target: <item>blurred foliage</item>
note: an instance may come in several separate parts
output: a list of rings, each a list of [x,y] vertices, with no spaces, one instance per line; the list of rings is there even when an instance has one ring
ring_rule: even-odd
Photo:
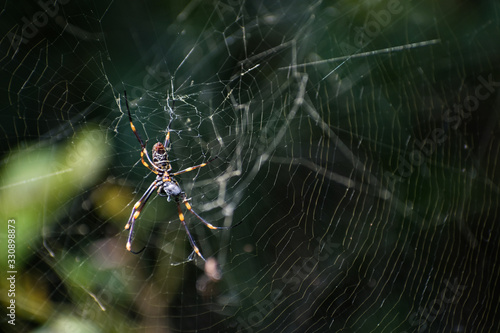
[[[52,146],[42,146],[35,144],[12,152],[0,172],[1,185],[0,198],[2,220],[15,219],[15,269],[7,267],[7,260],[2,260],[0,264],[3,271],[14,270],[21,272],[29,270],[28,263],[34,250],[47,245],[42,243],[54,225],[66,212],[72,198],[97,182],[104,174],[109,160],[110,146],[104,144],[104,136],[101,131],[90,126],[79,132],[70,140],[63,144]],[[18,316],[27,313],[41,321],[47,320],[52,314],[50,304],[46,298],[52,292],[43,288],[32,290],[36,280],[34,276],[19,273],[16,286]],[[9,286],[6,280],[1,280],[0,289],[2,301],[7,302],[7,292]],[[0,237],[6,245],[7,235],[7,228],[1,228]],[[53,255],[52,248],[45,249]]]
[[[37,144],[11,152],[0,172],[2,181],[0,188],[0,202],[2,214],[2,220],[15,219],[17,264],[21,268],[32,249],[41,246],[41,236],[66,212],[65,206],[69,204],[71,199],[98,181],[103,175],[109,162],[110,146],[104,144],[104,134],[98,129],[88,128],[75,134],[74,138],[64,144],[55,146],[41,146]],[[0,232],[2,239],[7,239],[7,231],[4,227]],[[3,260],[0,267],[5,271],[7,263]]]

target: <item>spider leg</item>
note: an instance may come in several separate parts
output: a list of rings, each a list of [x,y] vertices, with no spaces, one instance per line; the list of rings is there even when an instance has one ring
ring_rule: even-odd
[[[184,201],[184,203],[187,209],[210,229],[230,229],[230,227],[216,227],[209,223],[194,211],[188,201]]]
[[[180,171],[176,172],[170,175],[173,177],[177,176],[177,175],[192,171],[193,170],[200,168],[205,166],[214,160],[217,159],[217,156],[211,159],[206,162],[199,165],[193,166]]]
[[[165,139],[164,146],[167,149],[169,147],[170,143],[170,126],[172,122],[172,117],[170,114],[170,119],[169,123],[167,127],[167,131]],[[167,102],[168,104],[168,99]]]
[[[194,240],[184,220],[184,215],[182,212],[179,202],[177,202],[177,205],[179,218],[185,229],[190,243],[194,251],[199,257],[205,261],[207,261],[206,260],[201,253]],[[187,258],[192,259],[193,259],[193,253]]]
[[[146,147],[136,129],[134,125],[133,124],[132,118],[129,106],[126,91],[124,91],[124,96],[129,118],[129,122],[132,130],[139,142],[141,146],[141,160],[144,166],[145,166],[149,169],[156,174],[157,174],[158,167],[152,162],[148,154]],[[151,166],[143,159],[145,155],[147,159],[151,165]]]
[[[149,187],[141,198],[136,203],[133,207],[130,217],[125,227],[125,230],[130,229],[128,238],[126,246],[127,250],[131,252],[131,245],[134,225],[142,210],[148,200],[157,187],[159,183],[155,180]]]
[[[167,149],[169,147],[170,143],[170,130],[168,127],[165,140],[164,145],[165,148]]]

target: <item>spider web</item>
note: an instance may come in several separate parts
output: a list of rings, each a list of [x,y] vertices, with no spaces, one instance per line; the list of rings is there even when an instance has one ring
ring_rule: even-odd
[[[4,331],[68,332],[498,332],[499,230],[497,226],[499,201],[499,6],[497,2],[440,1],[248,1],[42,1],[6,2],[0,12],[1,119],[2,147],[0,191],[3,248],[1,291]],[[176,177],[195,211],[214,226],[239,226],[229,230],[210,230],[184,209],[188,227],[207,260],[186,261],[192,250],[178,217],[176,205],[154,194],[137,221],[133,249],[147,248],[137,256],[126,251],[127,231],[122,230],[134,205],[156,177],[140,162],[140,146],[130,128],[122,91],[126,90],[134,123],[149,150],[170,131],[172,144],[168,152],[173,172],[217,158],[206,166]],[[15,220],[15,265],[8,266],[8,220]],[[15,327],[8,315],[11,300],[15,301]]]

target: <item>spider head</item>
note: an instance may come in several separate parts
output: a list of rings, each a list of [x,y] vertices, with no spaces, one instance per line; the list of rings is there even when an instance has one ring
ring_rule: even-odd
[[[152,156],[153,162],[157,165],[167,166],[168,164],[167,153],[165,147],[162,143],[158,142],[153,146],[152,152]]]

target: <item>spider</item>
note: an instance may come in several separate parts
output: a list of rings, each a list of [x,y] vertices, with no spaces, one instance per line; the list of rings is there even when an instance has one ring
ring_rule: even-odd
[[[186,195],[182,190],[179,184],[173,177],[205,166],[217,158],[213,158],[204,163],[194,166],[189,167],[183,170],[171,173],[172,168],[168,159],[167,149],[170,144],[170,130],[168,127],[164,144],[157,142],[152,149],[152,160],[148,154],[146,147],[136,129],[133,123],[128,102],[126,91],[124,91],[125,102],[128,113],[131,128],[141,146],[141,158],[142,164],[155,174],[156,178],[151,184],[139,200],[134,205],[129,219],[124,229],[129,231],[128,239],[126,245],[126,249],[134,254],[138,254],[144,250],[144,248],[137,252],[131,250],[134,225],[146,203],[156,189],[159,196],[166,197],[169,202],[173,200],[177,206],[179,219],[185,229],[193,251],[188,258],[188,261],[194,259],[195,252],[202,260],[206,261],[188,229],[184,216],[181,209],[181,204],[184,204],[191,213],[210,229],[229,229],[229,227],[216,227],[209,223],[193,210]]]

